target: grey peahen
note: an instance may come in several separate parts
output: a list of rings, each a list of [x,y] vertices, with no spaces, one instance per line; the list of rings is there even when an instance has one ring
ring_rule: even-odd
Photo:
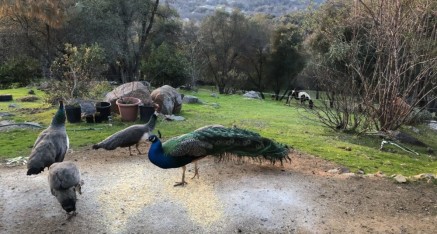
[[[69,161],[54,163],[49,167],[49,173],[48,178],[51,194],[56,197],[58,201],[61,205],[64,210],[68,213],[72,212],[75,213],[76,209],[76,203],[77,199],[76,196],[76,192],[82,195],[81,188],[83,182],[80,177],[80,172],[77,166],[73,163]]]
[[[50,126],[42,132],[39,135],[35,142],[28,161],[27,166],[27,175],[38,174],[51,165],[56,162],[62,162],[69,147],[69,139],[66,130],[65,124],[66,116],[64,106],[62,101],[59,101],[59,108],[53,118]]]
[[[235,127],[231,128],[227,128],[220,125],[213,125],[200,128],[192,132],[176,137],[170,139],[163,144],[155,134],[148,137],[152,144],[149,150],[148,156],[151,162],[157,166],[164,169],[182,167],[183,171],[182,177],[182,181],[175,184],[175,186],[186,184],[185,179],[185,175],[186,165],[192,162],[195,162],[195,173],[193,179],[199,173],[196,161],[210,155],[221,157],[228,156],[247,157],[252,159],[261,161],[265,160],[274,163],[277,161],[290,161],[288,155],[290,148],[286,145],[282,144],[261,136],[257,133]]]
[[[132,156],[131,150],[131,146],[135,145],[140,155],[141,153],[138,147],[141,140],[147,140],[150,132],[154,130],[156,124],[157,116],[156,114],[153,114],[147,124],[138,124],[130,126],[124,129],[119,131],[108,137],[99,143],[92,146],[92,148],[98,150],[96,149],[102,148],[108,150],[113,150],[119,147],[129,147],[129,152]]]

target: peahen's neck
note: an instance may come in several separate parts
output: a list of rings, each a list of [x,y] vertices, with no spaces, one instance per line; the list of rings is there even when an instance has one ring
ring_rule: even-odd
[[[148,154],[149,160],[155,165],[159,167],[164,169],[181,167],[191,162],[195,158],[193,157],[185,157],[183,156],[173,157],[170,155],[166,155],[162,147],[162,143],[159,140],[152,143]]]

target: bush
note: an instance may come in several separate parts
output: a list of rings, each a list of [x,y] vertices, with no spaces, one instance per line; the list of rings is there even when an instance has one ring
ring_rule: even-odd
[[[40,65],[38,61],[30,58],[21,58],[17,59],[11,59],[0,65],[0,88],[4,89],[9,88],[14,88],[23,87],[28,85],[34,80],[41,76]]]
[[[67,100],[88,98],[93,87],[92,82],[96,80],[100,80],[102,72],[106,69],[106,65],[104,62],[104,50],[96,44],[89,46],[84,45],[77,47],[70,44],[65,44],[65,54],[55,59],[52,64],[51,67],[52,74],[56,81],[50,81],[47,93],[47,102],[50,103],[56,102],[56,100],[62,99]]]

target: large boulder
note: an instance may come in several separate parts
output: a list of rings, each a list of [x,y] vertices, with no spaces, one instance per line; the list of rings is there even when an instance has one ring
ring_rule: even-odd
[[[176,89],[168,85],[163,86],[156,89],[151,93],[151,97],[154,103],[158,105],[157,112],[159,112],[165,115],[169,115],[176,114],[180,113],[180,112],[182,108],[182,98],[181,94],[178,93]]]
[[[111,103],[111,107],[113,111],[117,111],[118,109],[117,110],[116,100],[122,97],[134,97],[139,98],[142,102],[143,103],[151,103],[151,100],[150,87],[142,82],[136,81],[128,83],[119,86],[110,92],[105,96],[104,101],[109,102]]]

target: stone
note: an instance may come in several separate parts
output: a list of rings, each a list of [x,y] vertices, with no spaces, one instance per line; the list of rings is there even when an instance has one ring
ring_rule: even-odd
[[[181,121],[185,120],[185,118],[181,116],[171,115],[165,115],[165,119],[171,121]]]
[[[158,104],[157,112],[161,113],[165,115],[179,114],[182,108],[182,98],[181,94],[178,93],[176,89],[168,85],[164,85],[156,89],[151,93],[151,97],[154,103]]]
[[[199,97],[189,95],[185,95],[183,98],[183,103],[193,104],[200,103],[202,102],[197,98]]]
[[[144,103],[150,103],[152,102],[151,97],[150,90],[149,86],[144,84],[146,82],[134,81],[135,82],[126,83],[117,87],[113,90],[111,92],[107,93],[103,101],[110,102],[112,107],[116,106],[115,101],[120,98],[123,97],[133,97],[138,98]]]
[[[93,115],[96,111],[95,105],[94,102],[88,101],[80,101],[80,105],[82,114],[84,116]]]
[[[401,175],[396,175],[394,178],[396,182],[401,183],[405,183],[407,182],[407,178],[405,176]]]
[[[243,96],[247,98],[256,99],[261,99],[261,97],[259,93],[260,92],[253,91],[250,91],[246,92]]]

